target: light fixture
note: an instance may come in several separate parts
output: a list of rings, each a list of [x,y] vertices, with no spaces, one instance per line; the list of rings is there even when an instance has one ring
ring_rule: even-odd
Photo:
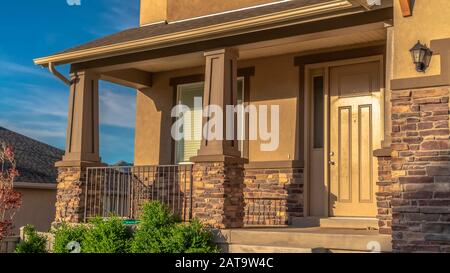
[[[416,45],[410,50],[413,60],[413,61],[416,66],[416,70],[419,72],[425,72],[427,68],[428,68],[431,61],[431,56],[432,58],[433,53],[426,45],[422,44],[421,44],[419,40]]]

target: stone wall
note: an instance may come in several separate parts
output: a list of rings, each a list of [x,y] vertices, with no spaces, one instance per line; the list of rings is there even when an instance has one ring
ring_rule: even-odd
[[[55,222],[58,223],[64,222],[71,223],[81,223],[84,219],[84,208],[85,206],[84,201],[85,197],[84,186],[86,182],[86,171],[79,167],[58,167],[57,189],[56,212]]]
[[[247,168],[245,171],[245,181],[244,195],[245,201],[245,219],[244,221],[246,225],[285,225],[289,224],[292,217],[303,217],[303,169],[299,168],[268,169],[254,168]]]
[[[393,124],[392,143],[392,172],[394,177],[393,198],[392,196],[393,216],[392,228],[393,234],[393,247],[396,252],[450,252],[450,157],[449,124],[449,98],[450,88],[434,88],[410,90],[392,90],[392,120]]]
[[[243,189],[243,163],[236,163],[216,162],[214,163],[196,163],[193,168],[193,217],[200,220],[205,224],[215,228],[236,228],[243,227],[244,208]]]
[[[378,183],[377,181],[378,191],[376,192],[377,204],[378,212],[377,217],[379,225],[379,230],[380,234],[391,234],[392,232],[391,228],[392,224],[392,192],[393,182],[391,168],[391,156],[386,154],[378,157]]]

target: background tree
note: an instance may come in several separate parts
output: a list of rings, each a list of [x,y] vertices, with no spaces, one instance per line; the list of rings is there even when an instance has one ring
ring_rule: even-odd
[[[13,227],[13,219],[15,214],[21,205],[21,194],[14,190],[14,185],[13,187],[14,180],[19,174],[16,168],[15,156],[13,148],[2,142],[0,145],[0,242],[7,236],[9,235]]]

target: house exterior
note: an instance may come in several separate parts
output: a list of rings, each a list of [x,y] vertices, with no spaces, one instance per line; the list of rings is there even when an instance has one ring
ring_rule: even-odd
[[[69,121],[65,156],[57,165],[59,170],[56,221],[80,222],[85,219],[90,194],[95,195],[92,202],[102,203],[101,193],[107,191],[100,186],[89,193],[89,179],[107,176],[108,168],[102,165],[99,150],[98,111],[98,80],[105,80],[135,88],[137,92],[135,167],[153,166],[150,172],[132,176],[154,181],[166,166],[189,168],[190,175],[181,179],[189,184],[182,192],[191,194],[189,214],[216,228],[233,229],[251,226],[306,226],[312,222],[343,220],[347,228],[364,226],[373,229],[391,244],[392,250],[398,252],[450,252],[450,173],[449,158],[450,25],[448,18],[450,4],[445,0],[422,1],[394,0],[369,1],[363,0],[295,0],[291,1],[247,0],[243,1],[141,0],[141,26],[36,60],[35,63],[45,67],[70,86]],[[262,149],[274,139],[260,133],[254,140],[249,137],[257,127],[242,125],[243,140],[232,130],[232,138],[180,141],[172,137],[172,108],[180,102],[188,107],[192,123],[207,124],[211,117],[203,117],[195,103],[195,97],[200,97],[204,107],[218,105],[225,109],[227,105],[255,106],[259,110],[267,108],[268,128],[280,131],[276,149]],[[426,72],[418,72],[409,51],[419,40],[434,52]],[[221,121],[237,120],[238,124],[249,124],[251,113],[225,117]],[[56,65],[71,64],[70,81],[59,73]],[[192,134],[201,136],[201,129],[193,125]],[[230,136],[228,127],[220,132],[221,136]]]
[[[29,224],[35,226],[37,230],[45,232],[49,230],[54,219],[57,183],[56,185],[57,170],[54,166],[56,162],[61,160],[64,153],[65,152],[61,150],[4,128],[0,127],[0,142],[6,143],[14,148],[16,164],[19,175],[14,182],[14,189],[22,194],[22,203],[21,207],[17,212],[13,220],[14,229],[13,230],[14,235],[19,235],[20,228]]]

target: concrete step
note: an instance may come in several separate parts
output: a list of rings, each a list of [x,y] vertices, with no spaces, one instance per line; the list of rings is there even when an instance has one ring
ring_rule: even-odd
[[[310,227],[335,228],[340,229],[357,229],[378,230],[378,220],[374,218],[349,218],[339,217],[333,218],[305,217],[299,217],[292,220],[292,226],[295,227],[305,228]]]
[[[228,251],[232,251],[235,253],[251,253],[260,251],[274,253],[278,251],[283,251],[280,253],[300,253],[323,252],[369,252],[373,250],[376,252],[392,252],[391,236],[377,234],[379,231],[365,230],[322,228],[275,228],[267,229],[263,228],[261,229],[238,229],[221,231],[216,242],[228,247]]]
[[[247,245],[242,245],[236,244],[234,245],[229,245],[227,251],[229,253],[258,253],[263,254],[278,253],[313,253],[313,249],[301,248],[297,248],[279,247],[269,246]]]
[[[271,246],[244,245],[229,245],[224,252],[233,254],[246,253],[253,254],[251,253],[265,254],[280,253],[280,254],[284,253],[288,254],[297,253],[301,254],[324,253],[367,253],[370,251],[338,250],[322,249],[300,248],[275,247]]]

